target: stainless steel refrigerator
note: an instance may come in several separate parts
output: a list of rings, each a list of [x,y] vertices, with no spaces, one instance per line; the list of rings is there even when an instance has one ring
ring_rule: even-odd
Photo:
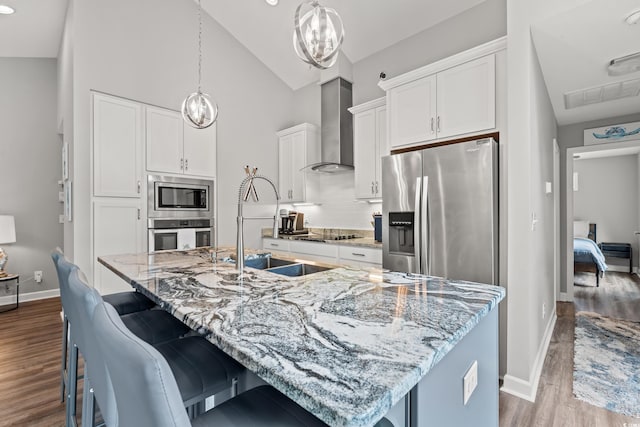
[[[453,279],[498,284],[498,169],[497,144],[491,137],[479,140],[429,148],[417,151],[383,157],[382,162],[383,212],[383,267],[395,271],[419,273]]]

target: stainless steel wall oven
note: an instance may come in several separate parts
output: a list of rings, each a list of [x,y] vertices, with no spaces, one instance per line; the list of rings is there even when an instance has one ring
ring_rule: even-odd
[[[214,181],[188,178],[153,175],[148,175],[148,252],[163,250],[182,250],[215,245],[215,236]]]

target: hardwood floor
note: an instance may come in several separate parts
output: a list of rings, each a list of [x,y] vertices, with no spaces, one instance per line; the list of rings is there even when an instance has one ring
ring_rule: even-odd
[[[536,402],[532,403],[504,393],[500,392],[500,426],[504,427],[508,426],[609,427],[628,427],[640,425],[640,419],[628,417],[593,406],[574,398],[572,393],[575,311],[592,311],[611,317],[627,320],[639,321],[640,293],[640,279],[627,273],[608,272],[600,282],[600,287],[595,288],[595,279],[590,276],[593,286],[575,286],[574,303],[557,303],[558,317],[540,379]]]
[[[60,319],[60,299],[55,298],[20,304],[20,309],[0,314],[0,426],[64,426],[64,406],[59,399],[59,374],[60,340],[62,323]],[[576,310],[573,303],[557,303],[558,318],[541,375],[536,403],[532,403],[504,393],[500,392],[500,426],[505,427],[549,426],[568,427],[619,427],[640,425],[640,420],[620,415],[588,404],[573,398],[572,391],[574,324]],[[599,287],[576,287],[575,306],[579,310],[595,311],[608,316],[640,321],[640,279],[627,273],[606,273]]]
[[[587,280],[581,281],[582,277],[578,277],[579,282],[591,285],[589,286],[574,286],[574,300],[577,311],[588,311],[595,312],[610,317],[631,321],[640,322],[640,279],[638,276],[619,272],[607,272],[601,282],[600,287],[595,287],[595,280],[590,275]]]
[[[61,306],[59,297],[31,302],[21,303],[18,309],[0,314],[0,426],[40,426],[47,427],[64,425],[64,404],[59,400],[60,374],[60,361],[62,324],[60,316]]]

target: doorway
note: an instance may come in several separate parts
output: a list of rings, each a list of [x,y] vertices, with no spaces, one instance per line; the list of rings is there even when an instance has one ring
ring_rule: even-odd
[[[564,219],[566,234],[566,245],[564,249],[566,256],[566,293],[561,296],[560,300],[569,301],[574,301],[574,255],[573,250],[574,232],[573,228],[574,214],[574,175],[575,169],[574,164],[576,156],[587,158],[601,156],[616,156],[636,154],[640,160],[640,140],[634,140],[625,142],[611,143],[604,145],[600,145],[573,147],[567,149],[566,170],[566,215]],[[635,181],[635,190],[637,195],[640,187],[639,183]],[[636,218],[636,227],[640,226],[640,218]],[[632,254],[637,261],[638,253]],[[577,187],[579,192],[579,176],[578,178]],[[634,235],[633,239],[637,239]]]

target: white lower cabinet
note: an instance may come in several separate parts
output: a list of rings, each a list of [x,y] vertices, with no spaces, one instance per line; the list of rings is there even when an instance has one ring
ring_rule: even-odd
[[[278,253],[289,254],[289,240],[269,238],[263,238],[263,249],[267,249],[275,254]]]
[[[351,266],[353,267],[378,268],[382,267],[382,249],[351,245],[344,245],[316,242],[300,241],[283,239],[263,238],[263,249],[268,250],[275,255],[280,254],[304,260],[322,262],[329,264]]]
[[[94,286],[102,295],[132,290],[131,286],[96,260],[99,256],[144,252],[145,225],[143,220],[142,203],[140,199],[118,198],[96,198],[93,203],[93,232]]]
[[[343,246],[339,246],[339,257],[341,264],[357,266],[382,266],[382,250],[378,248],[372,248],[348,245]]]
[[[303,260],[322,262],[332,264],[336,263],[338,255],[338,247],[334,245],[317,242],[297,241],[293,239],[290,243],[290,254],[295,257],[299,256]]]

